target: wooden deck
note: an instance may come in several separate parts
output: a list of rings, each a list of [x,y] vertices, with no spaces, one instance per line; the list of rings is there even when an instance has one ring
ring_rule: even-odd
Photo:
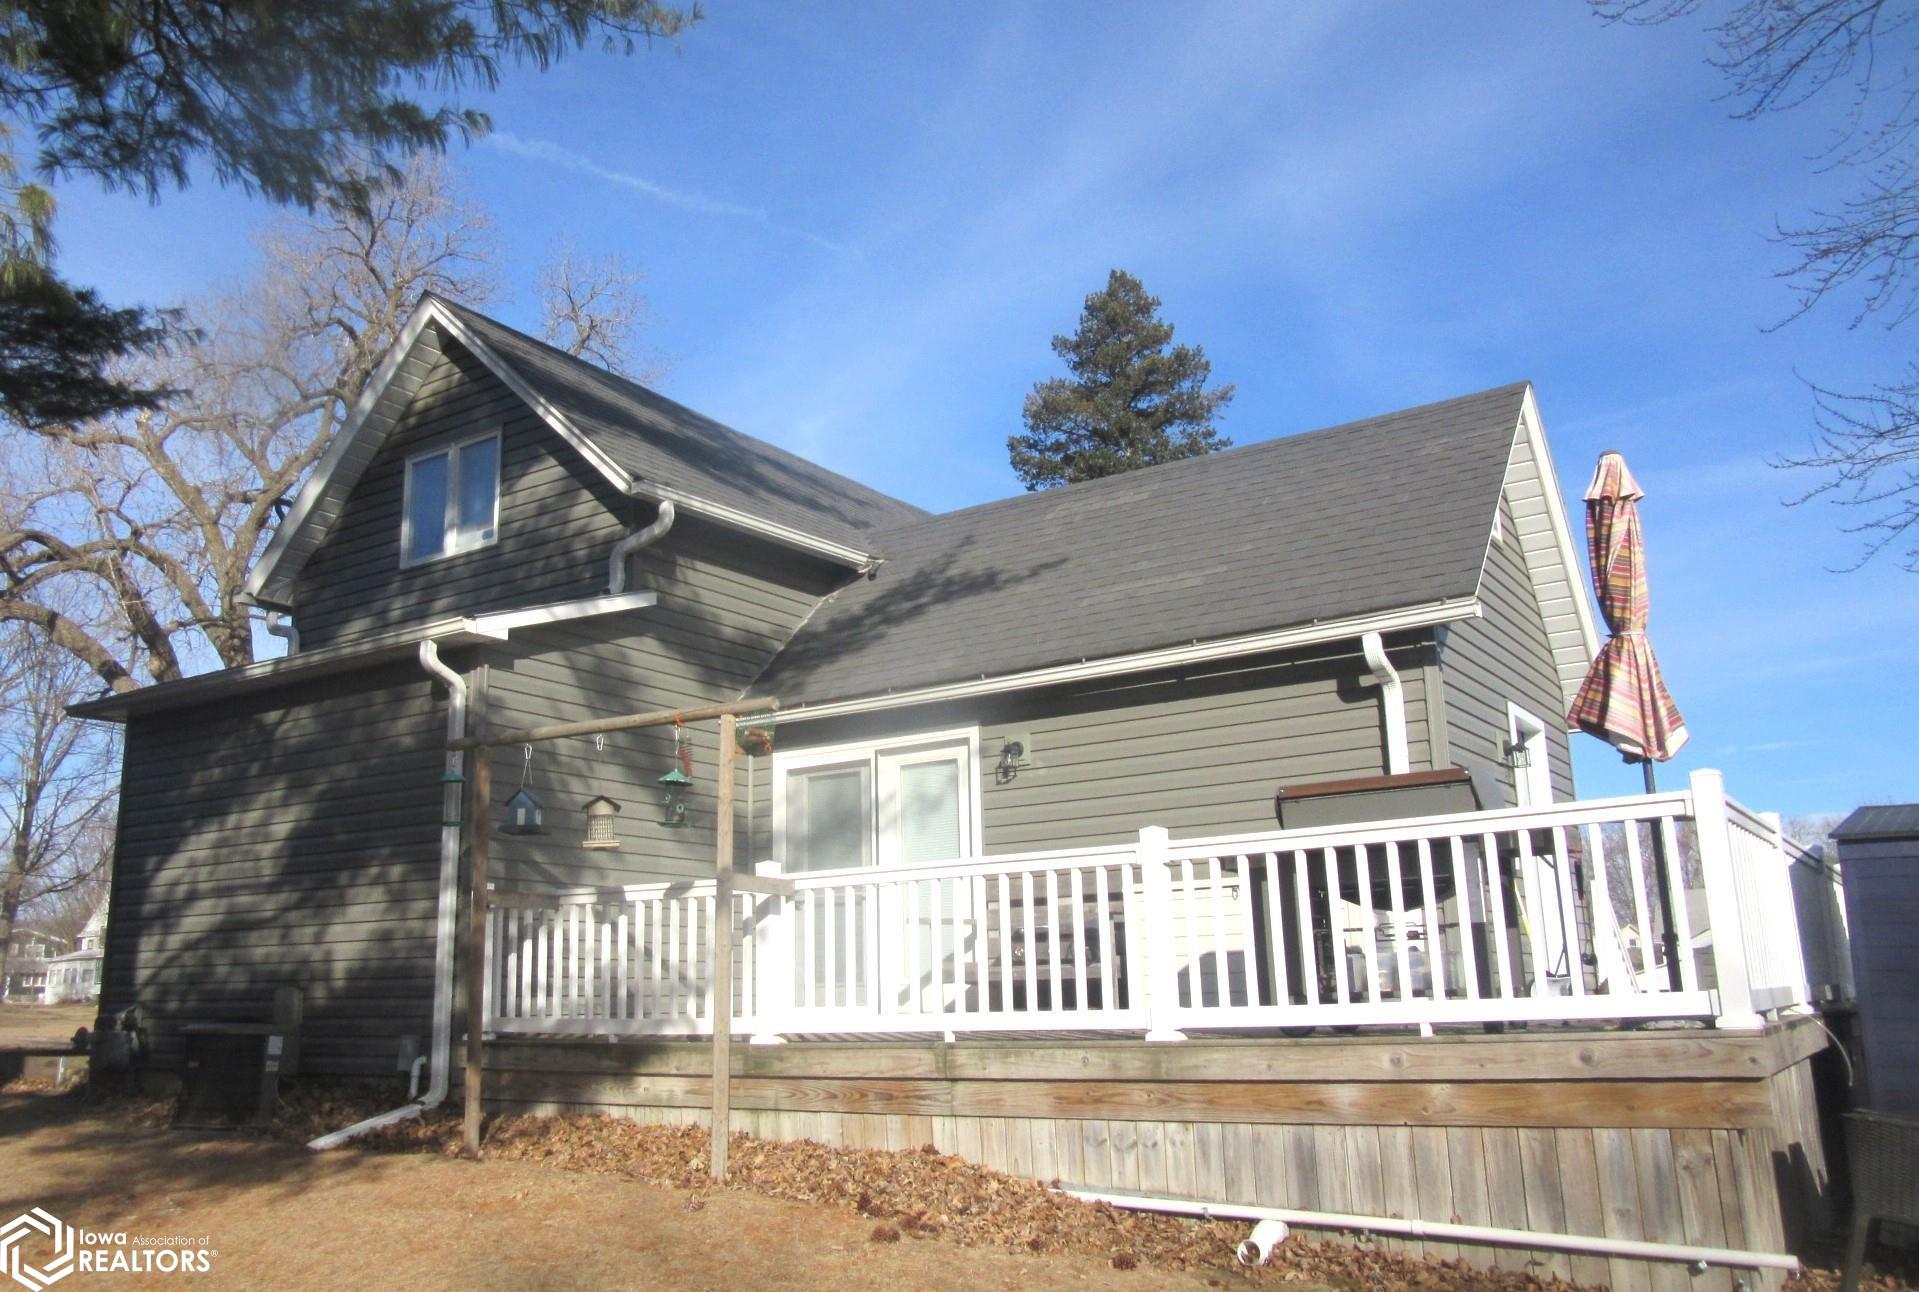
[[[734,1049],[733,1127],[758,1135],[870,1147],[913,1148],[929,1143],[998,1168],[1046,1179],[1215,1200],[1781,1251],[1824,1229],[1825,1171],[1809,1066],[1828,1041],[1813,1019],[1794,1019],[1748,1035],[1700,1029],[1206,1040],[1167,1045],[1107,1040],[1024,1040],[805,1042]],[[491,1111],[597,1111],[658,1121],[702,1121],[709,1096],[708,1046],[691,1040],[511,1040],[488,1043],[486,1089]],[[1393,1244],[1512,1268],[1524,1263],[1620,1288],[1733,1288],[1727,1270],[1694,1279],[1675,1266],[1435,1243]]]

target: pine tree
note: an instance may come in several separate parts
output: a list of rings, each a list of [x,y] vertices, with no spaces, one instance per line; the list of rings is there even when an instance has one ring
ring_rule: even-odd
[[[1011,465],[1029,491],[1098,478],[1232,447],[1213,427],[1215,418],[1234,396],[1232,384],[1207,389],[1212,367],[1198,346],[1170,346],[1175,328],[1158,317],[1159,302],[1132,275],[1114,268],[1104,289],[1088,295],[1075,334],[1054,336],[1051,347],[1066,363],[1071,375],[1037,383],[1024,402],[1025,433],[1008,438]]]

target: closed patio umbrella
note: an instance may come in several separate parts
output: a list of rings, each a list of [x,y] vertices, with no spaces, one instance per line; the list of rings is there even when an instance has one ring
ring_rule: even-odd
[[[1670,760],[1689,739],[1685,722],[1667,688],[1646,631],[1650,605],[1638,504],[1644,493],[1617,451],[1603,452],[1585,496],[1590,563],[1598,603],[1611,635],[1594,660],[1567,716],[1574,726],[1614,745],[1628,762],[1642,763],[1646,792],[1656,790],[1654,762]],[[1672,988],[1680,988],[1678,939],[1673,927],[1672,903],[1662,838],[1656,829],[1651,837],[1665,932],[1663,938]]]
[[[1628,761],[1644,763],[1648,793],[1654,789],[1652,762],[1669,760],[1683,747],[1690,733],[1666,686],[1646,632],[1649,609],[1645,556],[1637,502],[1645,496],[1619,452],[1602,453],[1586,497],[1589,552],[1596,595],[1611,636],[1592,663],[1568,716],[1573,725],[1614,745]]]

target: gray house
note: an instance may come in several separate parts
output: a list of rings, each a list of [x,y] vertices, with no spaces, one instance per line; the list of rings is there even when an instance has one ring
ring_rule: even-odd
[[[1110,843],[1155,822],[1180,837],[1269,827],[1280,787],[1465,768],[1483,806],[1565,800],[1573,790],[1562,714],[1595,646],[1593,629],[1531,387],[1522,384],[1128,475],[933,516],[727,427],[458,306],[428,298],[276,535],[249,583],[254,600],[291,618],[289,657],[106,698],[76,711],[127,723],[124,790],[102,1008],[146,1007],[163,1056],[169,1023],[257,1014],[277,982],[305,987],[308,1071],[389,1072],[402,1036],[424,1034],[432,998],[445,691],[414,657],[428,640],[467,681],[471,724],[509,728],[761,694],[780,700],[775,753],[744,760],[741,863],[772,859],[789,871]],[[672,736],[653,734],[540,748],[499,776],[501,799],[523,787],[542,803],[545,833],[501,838],[493,864],[503,882],[608,883],[711,873],[713,734],[692,728],[684,823],[667,821],[660,778],[678,765]],[[618,848],[583,850],[588,800],[618,803]],[[612,556],[623,540],[657,521],[668,503],[671,527],[631,555]]]
[[[699,1037],[727,1007],[737,1033],[734,1128],[862,1145],[940,1148],[1045,1179],[1588,1237],[1541,1244],[1537,1260],[1581,1281],[1643,1282],[1645,1268],[1596,1237],[1775,1250],[1816,1225],[1823,1165],[1807,1067],[1819,1048],[1778,822],[1737,805],[1713,772],[1660,794],[1577,802],[1562,716],[1597,647],[1584,583],[1531,387],[1522,384],[946,515],[929,515],[444,301],[424,300],[262,557],[248,587],[288,655],[75,707],[126,726],[123,795],[100,999],[103,1013],[143,1006],[158,1067],[177,1062],[184,1023],[268,1018],[278,988],[302,989],[305,1073],[382,1076],[423,1057],[431,1105],[455,1079],[452,1044],[478,1012],[486,1106],[520,1111],[600,1105],[663,1121],[695,1116],[710,1096]],[[745,704],[731,824],[744,891],[722,912],[713,885],[719,748],[713,722],[569,736],[494,751],[491,802],[474,802],[457,738],[719,703]],[[482,814],[492,839],[483,946],[468,945],[468,843]],[[708,970],[716,937],[735,942],[733,998],[718,1002]],[[1781,1184],[1780,1159],[1805,1164],[1805,1188]],[[483,1000],[459,990],[477,956]],[[1716,1031],[1631,1030],[1646,1019]]]

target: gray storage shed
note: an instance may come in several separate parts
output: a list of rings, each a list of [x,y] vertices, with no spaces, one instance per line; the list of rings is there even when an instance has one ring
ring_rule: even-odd
[[[1841,862],[1864,1056],[1864,1106],[1884,1112],[1919,1114],[1919,804],[1859,807],[1834,831]]]

